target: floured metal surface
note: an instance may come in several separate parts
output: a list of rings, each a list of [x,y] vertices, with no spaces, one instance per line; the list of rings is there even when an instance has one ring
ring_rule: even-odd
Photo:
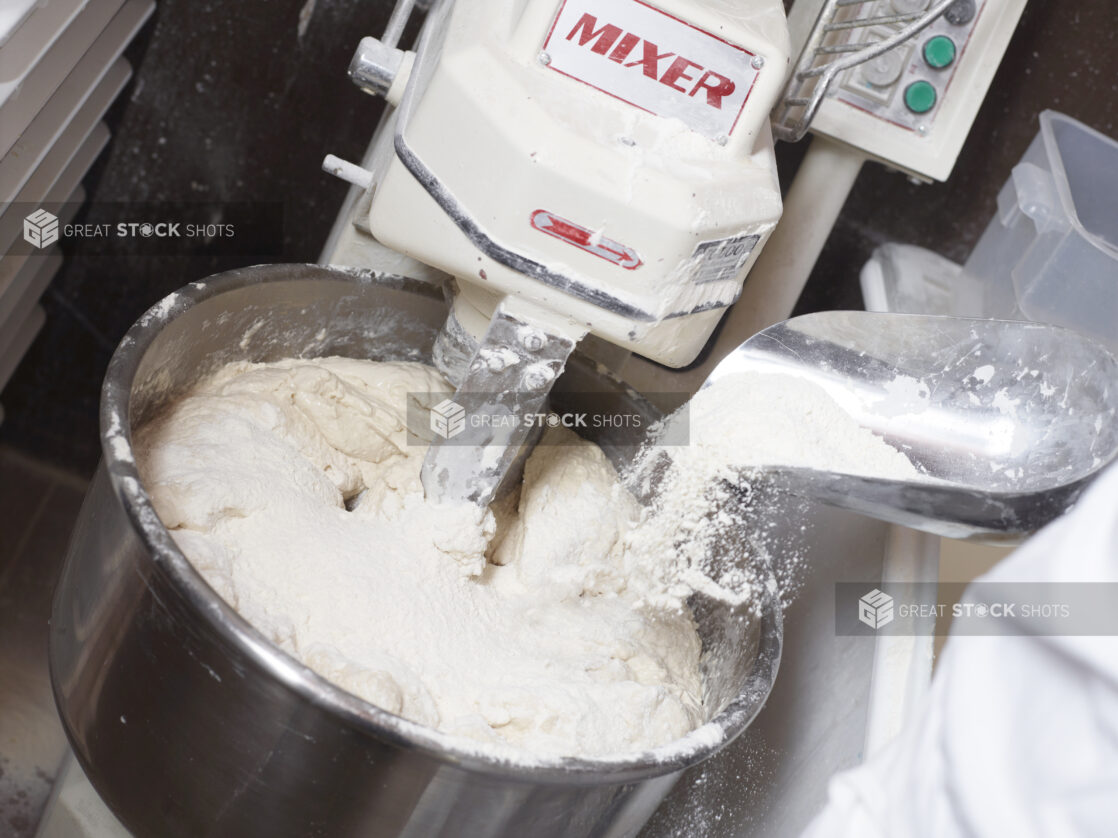
[[[66,749],[65,737],[54,708],[47,668],[47,633],[53,587],[65,553],[66,541],[83,493],[78,482],[0,448],[0,835],[12,838],[33,837]]]

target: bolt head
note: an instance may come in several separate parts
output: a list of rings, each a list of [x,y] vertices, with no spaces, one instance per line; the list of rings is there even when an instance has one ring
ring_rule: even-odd
[[[521,380],[522,385],[525,390],[536,391],[547,388],[555,379],[555,371],[545,364],[534,364],[526,370]]]
[[[542,333],[535,329],[524,329],[520,337],[521,344],[527,351],[535,353],[543,349],[546,344],[546,338]]]
[[[538,57],[539,63],[545,66],[550,65],[552,59],[549,53],[545,51],[541,51]]]
[[[756,56],[751,60],[751,65],[754,69],[758,70],[762,69],[765,65],[765,61],[764,57],[760,56]]]

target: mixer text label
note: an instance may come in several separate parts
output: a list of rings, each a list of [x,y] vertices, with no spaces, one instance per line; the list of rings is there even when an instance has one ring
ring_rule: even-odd
[[[730,78],[707,69],[690,90],[678,83],[695,81],[695,77],[689,74],[689,70],[703,71],[704,67],[698,63],[682,57],[676,57],[661,76],[660,69],[661,61],[675,57],[675,52],[659,52],[659,47],[653,41],[643,40],[643,57],[627,62],[637,44],[641,43],[641,37],[631,33],[625,33],[617,26],[606,24],[596,29],[598,22],[595,17],[588,13],[583,15],[565,38],[569,41],[574,40],[577,34],[579,46],[585,46],[592,41],[591,51],[603,55],[627,68],[641,67],[644,75],[686,95],[693,96],[704,90],[707,105],[721,110],[723,99],[734,92],[736,85]]]
[[[543,47],[550,58],[548,68],[574,78],[641,109],[660,116],[678,118],[694,130],[713,138],[730,135],[757,79],[758,70],[752,66],[753,53],[637,0],[564,0]]]

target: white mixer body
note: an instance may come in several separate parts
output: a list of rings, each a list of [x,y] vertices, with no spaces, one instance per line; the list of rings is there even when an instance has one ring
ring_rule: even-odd
[[[498,303],[510,298],[668,366],[686,365],[698,354],[726,308],[737,299],[746,275],[780,217],[781,207],[768,115],[784,83],[791,48],[781,0],[563,0],[459,0],[428,22],[441,31],[428,33],[407,83],[395,132],[383,132],[382,172],[373,192],[368,218],[370,231],[381,243],[457,277],[456,315],[469,332],[482,333]]]

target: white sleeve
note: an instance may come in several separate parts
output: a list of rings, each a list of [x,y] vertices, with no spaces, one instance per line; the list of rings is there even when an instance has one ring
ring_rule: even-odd
[[[1027,636],[952,636],[947,643],[924,705],[894,742],[860,767],[833,777],[827,805],[804,833],[805,838],[835,838],[839,836],[1004,838],[1118,835],[1118,637]],[[1113,467],[1092,486],[1073,511],[1039,533],[982,579],[1005,582],[1118,582],[1118,467]]]

